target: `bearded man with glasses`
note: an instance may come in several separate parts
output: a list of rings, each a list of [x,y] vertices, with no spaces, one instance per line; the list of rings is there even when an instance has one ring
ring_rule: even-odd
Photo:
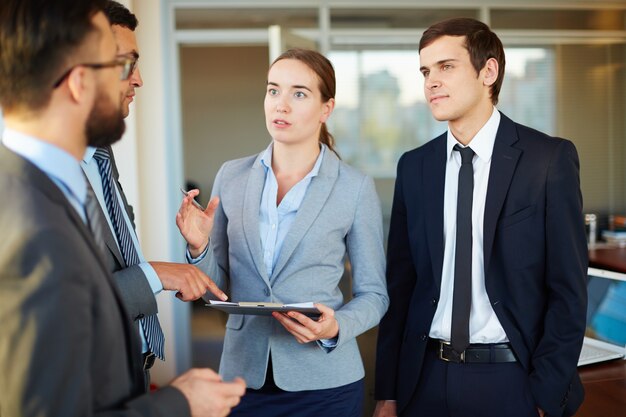
[[[103,0],[3,0],[0,9],[0,101],[6,125],[0,147],[0,310],[0,416],[42,417],[137,416],[225,416],[244,393],[245,385],[241,380],[225,384],[216,373],[208,369],[191,370],[172,381],[171,385],[152,393],[145,393],[138,338],[117,287],[103,259],[105,219],[79,165],[88,145],[106,147],[121,137],[124,127],[119,78],[127,78],[131,72],[129,60],[118,57],[115,39],[103,10]]]

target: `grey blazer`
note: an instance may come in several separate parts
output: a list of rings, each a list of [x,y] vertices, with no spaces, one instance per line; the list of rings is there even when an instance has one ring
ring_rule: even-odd
[[[177,389],[170,387],[145,395],[139,340],[126,312],[119,292],[88,229],[58,187],[42,172],[31,163],[0,145],[0,231],[0,324],[0,416],[34,416],[43,417],[68,416],[188,416],[189,408],[184,395]]]
[[[120,293],[126,308],[133,320],[135,328],[139,331],[139,320],[145,316],[150,315],[157,314],[158,310],[156,299],[148,281],[141,267],[137,265],[126,266],[118,246],[114,231],[107,227],[105,228],[104,239],[107,246],[108,250],[105,254],[105,261],[108,270],[112,273],[115,280],[120,289]],[[112,175],[116,185],[120,193],[123,203],[123,207],[126,211],[134,228],[134,212],[132,207],[128,203],[122,186],[119,180],[119,174],[112,149],[107,147],[111,158]],[[102,211],[107,209],[101,206]],[[96,160],[90,163],[96,164]]]
[[[259,227],[259,209],[266,173],[260,161],[262,154],[224,163],[217,175],[212,193],[222,199],[216,214],[208,252],[198,265],[224,290],[228,292],[232,301],[258,301],[292,303],[313,301],[322,303],[336,310],[336,317],[340,329],[337,347],[329,350],[316,343],[299,344],[272,316],[232,315],[228,319],[220,372],[227,381],[239,375],[244,377],[250,388],[260,388],[264,383],[269,354],[271,358],[276,385],[287,391],[313,390],[338,387],[364,378],[364,370],[355,337],[376,325],[387,310],[388,302],[384,273],[385,269],[380,203],[372,180],[339,160],[333,152],[326,151],[318,175],[312,179],[305,197],[286,238],[272,275],[268,276],[264,265]],[[346,303],[338,285],[344,271],[344,260],[347,253],[352,265],[352,300]]]

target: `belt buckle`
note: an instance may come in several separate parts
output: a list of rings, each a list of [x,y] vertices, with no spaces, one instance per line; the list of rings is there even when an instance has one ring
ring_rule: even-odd
[[[459,363],[465,363],[465,350],[456,358],[456,352],[451,347],[451,343],[446,341],[439,341],[439,347],[438,358],[446,362]],[[444,356],[444,346],[449,346],[448,352],[452,352],[453,357],[448,356]]]
[[[144,354],[144,358],[143,369],[146,370],[150,369],[154,364],[155,362],[156,356],[153,352],[149,352],[149,353]]]

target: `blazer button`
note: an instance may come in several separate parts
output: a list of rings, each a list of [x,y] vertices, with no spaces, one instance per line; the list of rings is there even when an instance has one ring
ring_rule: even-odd
[[[423,334],[421,337],[421,338],[422,341],[426,341],[428,339],[428,335],[427,334]]]
[[[145,316],[144,314],[140,314],[136,316],[136,320],[140,320],[144,318]]]
[[[268,296],[270,295],[270,290],[267,288],[265,288],[264,293],[267,297]]]
[[[438,301],[436,298],[434,298],[431,300],[431,304],[434,306],[436,306]]]

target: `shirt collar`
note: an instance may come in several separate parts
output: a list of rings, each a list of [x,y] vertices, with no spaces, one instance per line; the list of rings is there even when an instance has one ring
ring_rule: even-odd
[[[311,170],[304,178],[314,177],[318,175],[321,165],[327,146],[323,142],[320,146],[320,152],[314,166]],[[261,157],[261,164],[265,167],[266,171],[271,169],[271,164],[273,148],[273,143],[269,143],[271,144],[266,148]]]
[[[82,160],[85,164],[89,165],[93,159],[94,156],[97,149],[96,147],[88,146],[86,150]]]
[[[485,162],[489,162],[492,156],[495,140],[501,117],[499,111],[493,106],[493,112],[489,119],[477,133],[471,141],[469,145],[478,157]],[[453,149],[456,144],[459,144],[464,147],[464,145],[460,144],[449,129],[448,127],[447,138],[447,154],[449,159],[452,155]]]
[[[85,177],[78,161],[68,153],[60,148],[34,137],[5,127],[2,140],[3,144],[9,149],[31,162],[50,177],[58,179],[83,205],[86,199],[87,186]]]

